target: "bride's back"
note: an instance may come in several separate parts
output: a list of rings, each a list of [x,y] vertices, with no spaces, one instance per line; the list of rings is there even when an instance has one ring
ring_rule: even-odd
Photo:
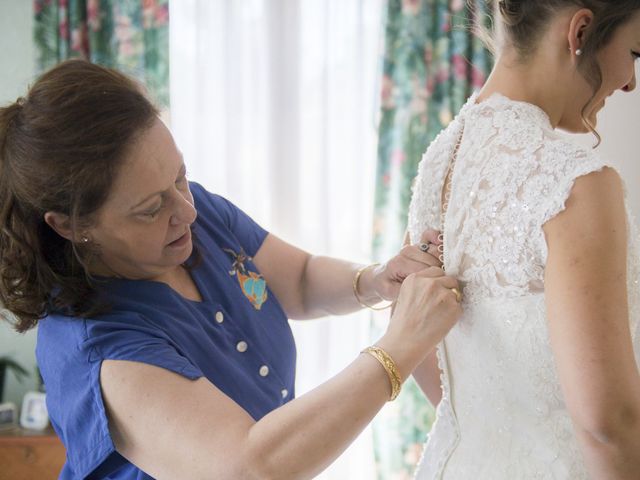
[[[561,391],[550,344],[545,307],[544,283],[547,248],[543,225],[562,211],[577,178],[602,169],[605,165],[593,151],[574,144],[553,129],[546,113],[534,105],[494,95],[478,104],[473,96],[449,127],[433,142],[420,164],[409,215],[409,232],[414,243],[425,228],[440,228],[441,198],[444,180],[457,143],[461,139],[451,180],[451,195],[443,227],[446,272],[460,280],[464,288],[464,315],[439,348],[438,355],[442,371],[443,397],[418,474],[419,479],[435,478],[508,480],[543,478],[584,479],[588,476]],[[637,288],[630,288],[629,299],[633,332],[637,327]],[[635,246],[630,245],[628,279],[639,279]]]

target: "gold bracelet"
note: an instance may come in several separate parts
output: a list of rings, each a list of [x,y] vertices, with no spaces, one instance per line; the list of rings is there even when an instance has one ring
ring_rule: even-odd
[[[364,349],[361,353],[368,353],[378,360],[385,370],[388,376],[391,386],[391,393],[389,401],[392,401],[396,399],[400,392],[402,384],[402,380],[397,368],[396,364],[389,354],[381,348],[376,346],[371,346]]]
[[[360,297],[358,293],[359,280],[364,271],[370,268],[373,268],[379,265],[379,263],[375,263],[361,268],[357,271],[353,279],[353,292],[355,297],[357,301],[363,308],[367,308],[378,311],[383,310],[389,308],[393,305],[393,301],[388,305],[381,307],[372,306],[364,302]]]

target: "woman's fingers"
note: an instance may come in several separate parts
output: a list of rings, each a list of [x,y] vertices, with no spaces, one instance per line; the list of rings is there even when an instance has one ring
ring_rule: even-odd
[[[441,263],[438,257],[438,245],[432,244],[422,243],[403,247],[398,257],[408,262],[406,265],[410,271],[416,271],[427,266],[441,267]]]
[[[444,336],[457,320],[462,312],[461,306],[455,293],[451,288],[457,288],[457,282],[450,277],[444,276],[441,269],[432,267],[415,274],[409,275],[402,286],[388,331],[403,338],[405,342],[416,342],[428,351]]]
[[[449,277],[445,277],[445,273],[440,267],[431,266],[414,273],[419,277],[432,278],[451,278]]]
[[[408,244],[409,240],[408,235],[405,238],[405,244],[397,255],[389,260],[379,271],[376,277],[377,291],[381,298],[395,300],[398,295],[401,283],[411,274],[423,271],[426,268],[435,268],[440,269],[441,265],[439,248],[441,248],[441,243],[439,239],[439,232],[435,230],[425,230],[421,236],[421,243],[413,245]],[[432,276],[436,276],[435,272]]]
[[[445,275],[441,268],[431,267],[419,272],[417,275],[428,278],[436,279],[437,283],[442,287],[451,292],[458,303],[462,302],[462,289],[457,279]]]
[[[440,258],[442,246],[441,236],[439,231],[430,229],[431,230],[425,230],[421,235],[420,241],[418,244],[410,246],[406,251],[407,256],[412,260],[423,263],[430,266],[441,266]]]
[[[423,231],[421,235],[420,242],[424,243],[428,243],[438,245],[442,243],[440,237],[440,232],[436,230],[431,229]]]

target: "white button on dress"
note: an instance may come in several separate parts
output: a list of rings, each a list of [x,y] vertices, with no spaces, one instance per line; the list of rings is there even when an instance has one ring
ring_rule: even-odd
[[[269,367],[265,365],[264,365],[260,367],[259,372],[260,376],[265,377],[269,374]]]
[[[215,314],[215,318],[216,322],[220,324],[223,323],[224,319],[224,314],[221,312],[219,311]]]
[[[238,352],[243,353],[247,351],[248,345],[245,341],[241,341],[237,343],[236,348]]]

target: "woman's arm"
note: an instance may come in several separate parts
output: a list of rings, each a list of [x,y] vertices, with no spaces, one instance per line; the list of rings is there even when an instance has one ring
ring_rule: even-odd
[[[340,374],[321,387],[285,405],[256,422],[237,404],[204,378],[192,381],[164,369],[136,362],[104,361],[101,373],[102,389],[108,411],[110,431],[118,452],[145,472],[157,479],[209,480],[214,478],[240,480],[293,479],[312,478],[342,452],[384,404],[390,393],[386,373],[373,357],[362,355]]]
[[[254,257],[254,262],[290,319],[304,319],[346,314],[363,308],[356,299],[353,292],[353,278],[362,265],[324,256],[314,256],[280,239],[274,235],[269,234]],[[438,264],[437,256],[420,251],[418,247],[406,245],[398,254],[386,263],[364,271],[358,283],[358,289],[361,299],[371,306],[383,300],[396,300],[403,280],[410,274]],[[423,241],[437,242],[437,232],[428,231],[423,234]],[[436,247],[432,246],[430,252],[435,253]]]
[[[545,286],[550,336],[563,393],[588,465],[593,478],[620,479],[637,479],[640,471],[640,379],[633,352],[628,315],[626,273],[626,221],[621,182],[616,172],[607,169],[577,179],[566,209],[544,226],[549,251],[545,277]]]
[[[350,444],[388,399],[391,391],[389,379],[381,364],[369,355],[360,355],[354,362],[333,378],[305,395],[275,410],[256,422],[237,404],[206,379],[191,381],[169,371],[142,363],[104,360],[101,370],[101,388],[109,418],[109,428],[118,452],[147,473],[158,479],[284,479],[291,480],[312,478],[336,458]],[[457,282],[435,268],[408,277],[403,284],[388,331],[377,344],[395,360],[402,378],[406,378],[448,331],[461,313],[451,288],[457,287]]]

